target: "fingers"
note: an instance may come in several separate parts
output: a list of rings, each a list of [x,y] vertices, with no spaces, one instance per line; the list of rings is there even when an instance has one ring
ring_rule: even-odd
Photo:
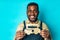
[[[42,30],[40,33],[41,36],[45,38],[49,36],[49,34],[48,30]]]
[[[25,36],[21,35],[19,35],[15,37],[17,38],[15,39],[21,39]]]
[[[16,34],[16,38],[18,39],[22,39],[25,35],[26,34],[22,31],[18,31]]]

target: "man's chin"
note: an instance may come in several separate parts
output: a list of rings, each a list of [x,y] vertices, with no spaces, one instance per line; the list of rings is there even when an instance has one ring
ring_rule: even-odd
[[[36,22],[37,20],[37,18],[32,19],[28,18],[30,22]]]
[[[30,20],[30,22],[35,22],[37,20]]]

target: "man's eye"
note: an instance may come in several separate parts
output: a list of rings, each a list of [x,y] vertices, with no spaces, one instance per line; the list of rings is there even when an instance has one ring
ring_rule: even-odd
[[[31,10],[27,11],[30,12],[31,12]]]
[[[37,12],[37,10],[34,10],[34,12]]]
[[[37,10],[33,10],[35,11],[28,10],[28,12],[37,12]]]

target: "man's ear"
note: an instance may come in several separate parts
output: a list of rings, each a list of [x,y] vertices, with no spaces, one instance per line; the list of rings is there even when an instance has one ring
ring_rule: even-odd
[[[40,12],[38,10],[38,16]]]
[[[38,13],[39,15],[39,10]]]
[[[27,17],[28,15],[28,11],[26,11]]]
[[[28,11],[26,11],[27,16],[28,15]]]
[[[38,17],[40,12],[38,10],[38,13],[37,17]]]

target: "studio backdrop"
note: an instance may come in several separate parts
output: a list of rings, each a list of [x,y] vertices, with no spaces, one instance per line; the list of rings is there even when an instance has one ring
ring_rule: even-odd
[[[49,29],[53,40],[60,40],[60,0],[0,0],[0,40],[13,40],[13,38],[16,32],[17,26],[25,20],[27,20],[27,14],[26,16],[27,7],[28,3],[32,2],[36,2],[39,6],[39,18],[38,16],[39,20],[40,20],[47,24],[47,25]]]

